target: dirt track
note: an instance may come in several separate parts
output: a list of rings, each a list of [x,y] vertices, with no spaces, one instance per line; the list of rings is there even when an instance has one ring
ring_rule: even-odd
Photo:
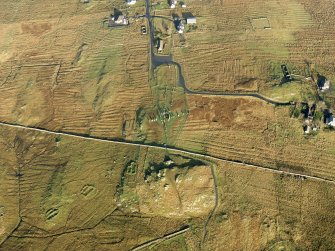
[[[130,250],[134,251],[141,250],[145,248],[153,245],[158,243],[169,239],[175,237],[188,231],[189,229],[189,227],[185,227],[180,230],[166,235],[160,238],[152,240],[148,242],[142,244]]]

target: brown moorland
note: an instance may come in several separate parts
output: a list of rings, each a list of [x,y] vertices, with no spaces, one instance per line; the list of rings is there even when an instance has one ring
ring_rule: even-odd
[[[234,97],[187,93],[180,85],[179,70],[174,63],[162,65],[151,71],[149,36],[141,34],[141,26],[149,27],[146,18],[133,18],[145,14],[144,0],[130,7],[123,1],[93,0],[86,4],[81,1],[14,1],[4,0],[0,11],[0,189],[0,249],[9,250],[223,250],[331,250],[335,246],[334,185],[335,131],[326,129],[321,117],[312,121],[319,126],[317,133],[304,134],[302,126],[305,121],[300,111],[300,102],[316,103],[318,108],[334,109],[334,90],[322,94],[316,90],[315,79],[305,79],[319,72],[334,82],[333,52],[334,2],[305,0],[285,1],[204,1],[188,0],[186,8],[169,9],[166,2],[152,7],[152,13],[166,17],[176,14],[182,17],[187,11],[197,17],[197,26],[187,28],[183,36],[169,30],[166,40],[174,61],[180,64],[187,87],[193,90],[248,92],[258,92],[280,101],[296,101],[295,106],[276,106],[255,97]],[[105,21],[117,10],[130,17],[130,25],[119,28],[108,28]],[[294,82],[278,86],[282,76],[280,66],[284,62],[297,77]],[[168,24],[155,20],[157,29],[161,31]],[[54,133],[55,131],[76,134],[82,137]],[[24,125],[26,129],[12,127],[8,124]],[[47,129],[44,133],[33,129],[37,127]],[[134,142],[138,145],[123,144],[119,141]]]

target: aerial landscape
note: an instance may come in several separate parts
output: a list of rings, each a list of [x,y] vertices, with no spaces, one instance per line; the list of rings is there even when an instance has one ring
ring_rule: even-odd
[[[0,0],[0,250],[141,250],[272,251],[335,250],[335,114],[335,0],[91,0]]]

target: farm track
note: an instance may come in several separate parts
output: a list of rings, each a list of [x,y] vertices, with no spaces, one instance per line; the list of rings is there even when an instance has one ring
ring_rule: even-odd
[[[58,131],[54,131],[43,128],[28,126],[5,122],[0,122],[1,127],[2,126],[19,129],[28,130],[44,133],[47,133],[59,136],[68,136],[80,139],[91,140],[102,142],[110,142],[121,145],[135,146],[146,147],[156,149],[166,150],[182,154],[190,155],[194,157],[199,158],[206,159],[210,161],[223,161],[227,163],[239,165],[245,167],[253,168],[258,169],[276,174],[296,175],[300,176],[317,181],[327,182],[328,183],[335,184],[335,180],[324,178],[317,176],[304,174],[288,171],[278,170],[263,166],[250,163],[244,163],[241,161],[230,160],[225,158],[208,155],[176,148],[170,146],[166,146],[154,144],[148,144],[144,143],[130,142],[104,137],[92,136],[84,134],[69,132]]]
[[[214,185],[215,199],[215,203],[213,208],[209,214],[206,221],[205,222],[204,226],[203,235],[200,245],[200,249],[203,250],[204,250],[204,243],[205,243],[208,232],[207,228],[219,204],[219,199],[218,184],[217,177],[215,172],[215,168],[212,164],[211,167],[211,172],[213,177]]]
[[[179,230],[172,233],[170,233],[162,237],[158,238],[155,239],[144,243],[139,245],[140,246],[135,247],[130,250],[134,251],[141,250],[145,248],[149,247],[153,245],[158,244],[163,241],[167,240],[182,234],[186,232],[190,229],[188,226],[187,226]]]

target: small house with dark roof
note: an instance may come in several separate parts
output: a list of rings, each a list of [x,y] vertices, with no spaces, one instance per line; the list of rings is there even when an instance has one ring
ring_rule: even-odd
[[[319,74],[318,73],[317,85],[320,91],[322,91],[322,92],[330,89],[330,81],[326,79],[326,77]]]
[[[325,119],[327,125],[330,126],[335,127],[335,121],[332,113],[330,113]]]

